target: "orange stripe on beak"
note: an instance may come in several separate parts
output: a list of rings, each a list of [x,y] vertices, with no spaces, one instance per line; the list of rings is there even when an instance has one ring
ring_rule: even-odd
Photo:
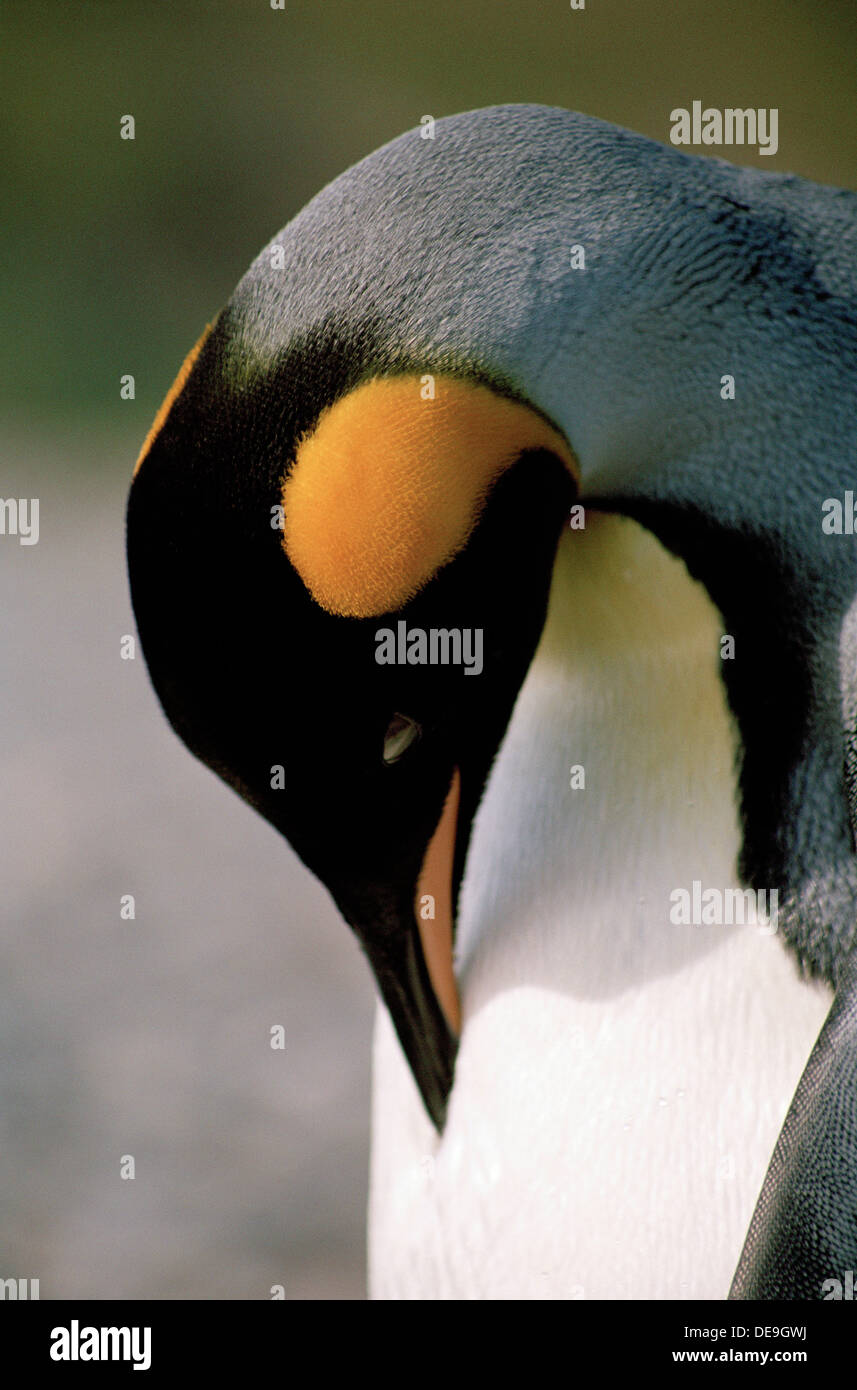
[[[461,1021],[460,1002],[453,964],[453,931],[452,880],[460,791],[460,774],[456,767],[438,825],[428,846],[418,882],[415,909],[424,957],[436,996],[452,1032],[458,1037]],[[434,916],[424,916],[433,907]],[[422,901],[427,897],[432,901],[427,904]]]

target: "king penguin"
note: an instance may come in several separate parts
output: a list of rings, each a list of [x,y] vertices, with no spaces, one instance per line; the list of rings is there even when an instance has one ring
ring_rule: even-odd
[[[857,860],[849,807],[857,800],[857,557],[854,538],[857,414],[857,195],[685,153],[584,115],[535,106],[504,106],[453,116],[395,139],[328,185],[261,253],[186,360],[144,444],[128,499],[127,540],[132,601],[151,679],[171,724],[190,749],[274,825],[327,887],[365,952],[378,984],[369,1223],[370,1291],[375,1298],[816,1298],[857,1261]]]

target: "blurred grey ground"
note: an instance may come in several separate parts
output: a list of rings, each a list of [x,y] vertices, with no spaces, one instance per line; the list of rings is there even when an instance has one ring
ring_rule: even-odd
[[[2,879],[0,958],[0,1277],[40,1278],[42,1297],[265,1298],[278,1282],[290,1298],[363,1297],[369,1100],[368,1072],[372,993],[369,972],[329,900],[281,839],[185,751],[159,712],[142,659],[120,661],[120,635],[133,631],[124,572],[123,518],[127,471],[110,484],[52,470],[41,496],[40,542],[27,548],[6,536],[0,545],[3,602]],[[120,921],[120,896],[136,895],[136,921]],[[270,1048],[270,1027],[285,1025],[285,1051]],[[135,1155],[136,1178],[121,1180],[120,1157]]]
[[[438,116],[500,102],[540,102],[580,110],[667,142],[673,106],[778,106],[781,148],[772,160],[744,147],[727,151],[734,161],[857,187],[857,125],[853,110],[857,5],[839,0],[589,0],[583,12],[560,0],[436,0],[422,7],[391,0],[291,0],[278,12],[265,0],[77,0],[3,0],[0,25],[0,496],[41,498],[41,542],[29,548],[0,536],[0,1277],[40,1278],[42,1297],[265,1297],[276,1282],[295,1298],[362,1295],[368,1130],[369,972],[327,898],[275,833],[191,757],[164,723],[141,662],[120,662],[119,636],[132,630],[122,552],[124,499],[134,458],[180,362],[258,251],[322,184],[429,113]],[[136,922],[119,920],[121,894],[137,897]],[[119,376],[136,375],[136,400],[120,401]],[[269,1029],[285,1025],[286,1053],[270,1051]],[[118,139],[123,113],[137,119],[135,142]],[[136,1180],[120,1181],[120,1155],[136,1157]]]

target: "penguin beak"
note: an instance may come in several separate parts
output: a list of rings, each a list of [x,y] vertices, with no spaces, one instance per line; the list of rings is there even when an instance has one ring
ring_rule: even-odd
[[[453,1078],[460,1026],[460,1004],[453,966],[454,916],[454,867],[456,860],[460,782],[459,770],[455,769],[439,822],[431,836],[413,894],[381,884],[363,890],[360,908],[340,906],[362,943],[429,1116],[440,1134],[443,1130]]]
[[[423,954],[436,997],[451,1029],[456,1036],[460,1033],[460,1001],[454,971],[454,868],[456,857],[461,781],[459,769],[455,768],[440,819],[428,846],[419,878],[414,909]]]

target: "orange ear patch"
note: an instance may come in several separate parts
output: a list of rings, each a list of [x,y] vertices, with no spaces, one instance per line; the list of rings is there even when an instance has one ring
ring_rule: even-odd
[[[576,466],[566,440],[534,411],[483,386],[449,377],[399,376],[365,382],[322,413],[313,432],[299,443],[295,463],[283,486],[283,547],[311,595],[330,613],[363,618],[398,609],[465,545],[493,483],[523,450],[541,447],[558,454],[576,475]],[[434,399],[426,399],[425,380],[434,380]]]
[[[175,401],[180,393],[214,324],[208,324],[194,346],[187,355],[174,381],[167,394],[145,439],[134,468],[135,476],[155,439],[163,426]]]

